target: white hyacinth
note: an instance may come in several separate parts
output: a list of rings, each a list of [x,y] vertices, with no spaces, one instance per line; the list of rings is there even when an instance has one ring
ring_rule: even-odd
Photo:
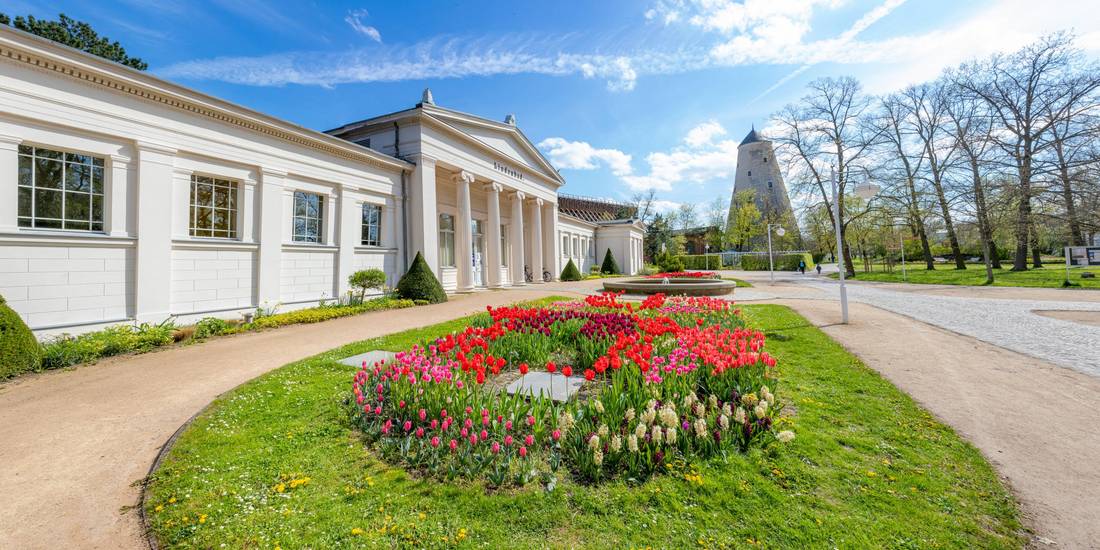
[[[713,394],[709,396],[709,407],[713,409],[717,408],[718,404],[718,401],[717,396]]]
[[[721,429],[724,430],[728,430],[729,426],[729,418],[723,413],[719,418],[718,422]]]
[[[706,420],[702,418],[695,420],[694,429],[697,437],[703,438],[707,436],[707,429]]]
[[[660,427],[655,425],[652,429],[651,434],[651,439],[654,444],[660,444],[662,439],[662,431]]]
[[[627,439],[627,447],[630,452],[638,452],[639,449],[638,444],[638,438],[634,434],[630,434]]]
[[[634,431],[634,436],[639,439],[643,439],[647,431],[646,425],[643,423],[639,423],[636,427]]]
[[[635,417],[635,412],[634,408],[628,408],[625,413],[625,418],[627,422],[628,422],[632,421]]]
[[[600,437],[605,438],[607,437],[609,430],[606,424],[601,424],[598,429],[597,433]]]
[[[603,460],[604,456],[601,450],[597,448],[593,450],[593,459],[594,463],[598,466],[602,465]]]
[[[706,409],[703,403],[699,402],[694,405],[694,414],[699,417],[705,416]]]
[[[757,418],[762,418],[766,416],[766,407],[762,405],[757,405],[754,409],[754,413]]]
[[[679,424],[678,416],[675,410],[670,406],[664,406],[659,413],[660,421],[667,427],[673,427]]]
[[[777,433],[777,439],[782,443],[788,443],[793,440],[795,436],[794,432],[787,430]]]
[[[677,438],[677,430],[675,427],[671,427],[666,430],[665,437],[666,442],[670,445],[675,445]]]
[[[610,450],[613,452],[620,452],[622,445],[622,441],[621,436],[616,434],[612,437],[610,445]]]
[[[593,406],[598,413],[604,413],[604,407],[601,401],[597,399],[598,400],[594,400]]]
[[[747,421],[746,413],[744,409],[738,406],[734,414],[734,421],[739,424],[743,424]]]

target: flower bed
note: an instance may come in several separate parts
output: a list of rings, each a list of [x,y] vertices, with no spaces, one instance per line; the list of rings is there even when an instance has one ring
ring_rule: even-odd
[[[678,271],[674,272],[664,272],[645,276],[650,279],[675,278],[713,279],[719,279],[720,277],[717,273],[708,271],[692,271],[688,272],[684,271]]]
[[[746,329],[739,313],[728,301],[711,298],[650,296],[637,307],[608,292],[579,302],[560,302],[547,307],[489,309],[490,320],[397,354],[396,360],[366,365],[354,376],[354,421],[370,441],[377,442],[383,458],[430,475],[447,478],[485,478],[491,485],[526,484],[538,478],[551,485],[563,466],[585,481],[620,477],[640,479],[662,470],[676,457],[702,457],[790,440],[794,433],[775,429],[782,406],[775,396],[774,359],[764,350],[765,338],[762,332]],[[504,381],[542,368],[563,383],[559,375],[585,377],[580,398],[562,404],[530,395],[510,395],[503,391]]]

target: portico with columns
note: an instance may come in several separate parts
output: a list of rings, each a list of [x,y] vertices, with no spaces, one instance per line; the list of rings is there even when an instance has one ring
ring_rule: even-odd
[[[556,279],[561,269],[557,244],[557,192],[565,181],[517,127],[513,116],[500,123],[436,106],[428,90],[415,108],[346,125],[328,133],[412,162],[416,167],[406,180],[407,262],[420,252],[448,292],[471,292],[479,289],[536,284]]]

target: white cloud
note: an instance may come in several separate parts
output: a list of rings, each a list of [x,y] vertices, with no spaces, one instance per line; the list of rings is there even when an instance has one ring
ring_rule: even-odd
[[[713,120],[709,120],[696,126],[689,131],[684,138],[684,142],[691,147],[700,147],[709,143],[716,137],[727,134],[725,128],[719,123]]]
[[[736,165],[737,151],[737,142],[733,140],[723,140],[716,143],[709,143],[700,148],[676,147],[668,151],[651,152],[644,158],[649,167],[649,174],[628,175],[620,178],[631,189],[635,191],[653,189],[660,191],[670,191],[678,184],[686,182],[700,184],[719,179],[732,179]]]
[[[382,41],[380,33],[375,27],[364,24],[361,20],[369,15],[368,11],[364,9],[356,9],[348,12],[344,19],[355,31],[379,43],[383,42]]]
[[[631,156],[621,151],[614,149],[601,149],[593,147],[589,143],[580,141],[571,141],[558,137],[553,137],[542,140],[538,145],[547,155],[551,162],[560,169],[593,170],[606,165],[614,175],[622,177],[632,173]]]

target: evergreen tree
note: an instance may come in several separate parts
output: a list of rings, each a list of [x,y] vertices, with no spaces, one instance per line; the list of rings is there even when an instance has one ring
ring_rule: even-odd
[[[447,301],[447,297],[440,283],[419,251],[406,274],[401,278],[395,290],[398,297],[406,299],[427,301],[429,303],[439,303]]]
[[[619,274],[621,271],[609,247],[606,251],[601,268],[601,273],[606,274]]]
[[[147,70],[148,64],[139,58],[129,56],[119,42],[112,42],[107,37],[101,36],[86,22],[78,21],[59,13],[59,21],[38,19],[33,16],[18,16],[13,19],[0,12],[0,24],[9,25],[18,29],[115,62],[142,71]]]

